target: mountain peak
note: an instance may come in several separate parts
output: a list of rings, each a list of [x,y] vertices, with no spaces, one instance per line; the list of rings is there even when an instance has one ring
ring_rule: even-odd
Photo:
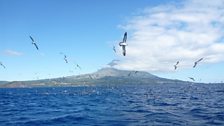
[[[122,71],[114,68],[112,68],[106,67],[108,68],[103,68],[94,73],[96,74],[100,74],[111,75],[111,76],[115,74],[117,74],[121,72]]]
[[[92,74],[92,75],[96,77],[97,78],[108,77],[112,76],[110,77],[135,77],[146,78],[144,77],[151,78],[155,78],[157,77],[147,72],[139,71],[122,70],[121,70],[113,68],[107,67],[108,68],[103,68]]]

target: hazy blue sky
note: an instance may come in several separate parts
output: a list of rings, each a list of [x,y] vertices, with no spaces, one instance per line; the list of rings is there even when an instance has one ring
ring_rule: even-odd
[[[223,11],[224,5],[222,1],[218,0],[211,2],[200,0],[134,0],[93,0],[0,0],[0,60],[6,67],[6,69],[0,66],[0,80],[27,80],[57,77],[93,72],[105,66],[114,59],[120,60],[114,68],[133,70],[143,70],[164,77],[188,80],[188,77],[195,77],[197,81],[210,82],[219,82],[224,80],[224,53],[223,30],[224,20]],[[126,30],[128,33],[128,38],[127,57],[122,56],[118,42],[122,40],[123,34]],[[31,43],[29,35],[33,37],[40,49],[38,52]],[[204,60],[194,69],[192,67],[195,61],[204,56]],[[69,64],[64,63],[63,56],[60,52],[66,53]],[[174,72],[173,65],[180,60],[179,68]],[[79,64],[82,68],[81,70],[77,69],[74,64]],[[113,45],[115,45],[117,50],[117,55],[113,51]]]

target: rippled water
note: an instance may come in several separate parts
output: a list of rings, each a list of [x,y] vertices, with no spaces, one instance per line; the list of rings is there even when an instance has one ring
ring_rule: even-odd
[[[148,85],[116,86],[106,86],[84,87],[44,88],[10,89],[0,89],[0,126],[11,126],[24,125],[28,126],[39,125],[67,125],[114,125],[118,126],[133,125],[165,125],[163,126],[172,125],[192,125],[190,126],[199,125],[203,126],[220,125],[224,125],[224,85],[220,84],[207,85],[201,84],[186,85],[180,84],[163,84],[158,85]]]

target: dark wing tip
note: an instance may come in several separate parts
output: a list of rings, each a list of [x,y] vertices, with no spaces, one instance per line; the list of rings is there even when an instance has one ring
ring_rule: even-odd
[[[124,35],[127,36],[127,32],[125,32]]]
[[[125,32],[124,35],[123,42],[126,42],[127,38],[127,32]]]
[[[175,71],[177,68],[177,66],[175,64],[174,67]]]
[[[33,40],[32,36],[29,36],[32,41],[34,42],[34,38]]]
[[[39,48],[35,42],[34,44],[37,50],[39,50]]]
[[[199,62],[203,60],[203,58],[202,58],[198,60],[200,61]]]

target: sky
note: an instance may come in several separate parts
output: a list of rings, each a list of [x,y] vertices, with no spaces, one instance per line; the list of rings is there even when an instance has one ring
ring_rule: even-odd
[[[41,0],[0,0],[0,61],[6,68],[0,67],[0,80],[14,81],[43,79],[90,73],[94,72],[104,67],[113,67],[118,69],[131,70],[146,71],[161,77],[173,79],[189,80],[189,77],[194,77],[197,82],[219,82],[224,81],[224,1],[220,0],[143,0],[139,1],[121,0],[106,1],[104,0]],[[128,32],[127,47],[127,55],[122,57],[122,51],[118,44],[122,41],[124,32]],[[33,37],[39,48],[37,51],[28,36]],[[204,59],[193,69],[194,62],[201,58]],[[179,62],[177,70],[174,70],[174,66],[178,60]],[[65,62],[62,53],[67,56],[68,63]],[[117,61],[112,66],[106,65],[112,61]],[[117,52],[112,51],[115,45]],[[81,69],[77,68],[76,64],[80,65]]]

